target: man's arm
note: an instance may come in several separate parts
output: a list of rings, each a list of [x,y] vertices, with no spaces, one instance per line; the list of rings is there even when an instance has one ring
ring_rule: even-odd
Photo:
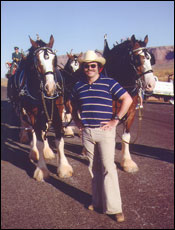
[[[128,112],[129,108],[131,105],[133,101],[131,97],[128,92],[125,92],[119,99],[121,102],[121,106],[120,110],[117,115],[118,115],[118,116],[121,120],[127,112]]]
[[[120,110],[117,114],[117,116],[120,118],[118,119],[122,119],[124,115],[128,112],[129,108],[131,105],[133,101],[131,97],[128,92],[126,92],[118,99],[121,101],[121,105]],[[101,122],[102,126],[103,124],[102,129],[107,130],[105,129],[110,129],[118,125],[119,121],[120,120],[116,120],[114,119],[108,122]]]

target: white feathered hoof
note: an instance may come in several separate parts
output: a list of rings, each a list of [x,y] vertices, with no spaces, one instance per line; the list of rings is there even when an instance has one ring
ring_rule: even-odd
[[[72,176],[73,174],[73,170],[71,166],[69,165],[63,165],[59,167],[57,173],[58,171],[58,176],[61,178],[68,178]]]
[[[37,167],[34,173],[33,178],[40,182],[43,182],[45,178],[46,180],[49,176],[49,173],[47,169],[43,168],[41,169]]]
[[[43,151],[44,153],[44,158],[47,159],[54,159],[55,157],[55,155],[52,150],[48,147],[46,149],[45,147]]]
[[[71,127],[68,127],[64,129],[64,136],[67,137],[74,137],[74,133]]]
[[[39,153],[37,149],[36,150],[32,149],[31,148],[29,155],[30,160],[33,162],[34,161],[38,161],[39,159]]]
[[[129,159],[126,159],[122,161],[121,164],[122,167],[124,171],[130,173],[134,173],[138,171],[139,169],[137,165],[133,160]]]

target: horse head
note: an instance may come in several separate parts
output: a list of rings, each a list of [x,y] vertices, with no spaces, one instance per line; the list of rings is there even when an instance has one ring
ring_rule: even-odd
[[[72,51],[72,49],[70,53],[68,53],[67,52],[68,60],[67,64],[70,71],[71,73],[72,71],[72,73],[77,71],[80,67],[78,60],[78,58],[80,58],[81,57],[83,53],[78,54],[80,55],[76,55],[74,54],[73,56]]]
[[[113,78],[117,80],[120,84],[130,92],[134,91],[137,82],[141,83],[142,87],[147,91],[152,91],[155,86],[155,76],[154,78],[152,67],[154,60],[153,56],[150,54],[146,48],[148,41],[148,36],[145,36],[144,41],[136,40],[133,34],[131,38],[121,42],[121,43],[116,45],[110,50],[107,41],[106,37],[105,35],[103,56],[106,58],[106,62],[105,69],[108,76]]]
[[[131,48],[130,55],[132,64],[137,74],[138,78],[141,78],[143,83],[143,87],[146,91],[151,92],[152,92],[155,86],[156,80],[155,82],[155,77],[153,74],[152,65],[155,64],[155,60],[153,54],[150,54],[146,48],[146,46],[148,42],[148,35],[145,36],[144,41],[140,41],[136,40],[134,35],[132,35],[131,40]]]
[[[40,81],[42,81],[43,87],[43,89],[46,93],[48,97],[53,96],[56,90],[56,79],[55,74],[57,62],[57,58],[55,53],[52,50],[52,48],[54,41],[53,35],[51,35],[49,43],[46,43],[41,40],[33,41],[30,37],[30,41],[32,45],[30,51],[32,50],[34,65],[37,72],[37,76],[38,76]]]

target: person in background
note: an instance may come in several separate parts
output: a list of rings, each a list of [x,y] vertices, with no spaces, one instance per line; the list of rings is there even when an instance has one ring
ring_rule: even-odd
[[[13,61],[11,66],[10,73],[11,75],[13,73],[13,69],[16,64],[18,67],[20,60],[21,62],[22,57],[22,53],[19,52],[19,48],[18,47],[14,47],[15,52],[13,53],[12,54],[12,59]]]
[[[85,148],[87,157],[89,161],[89,170],[92,177],[92,202],[87,209],[92,210],[97,209],[102,209],[103,213],[115,216],[117,222],[124,222],[124,215],[122,209],[122,205],[116,165],[114,161],[115,154],[116,134],[116,128],[119,122],[127,112],[132,102],[132,99],[125,89],[120,86],[120,84],[113,79],[105,76],[100,72],[106,62],[105,58],[98,56],[94,51],[90,50],[86,52],[85,57],[79,59],[83,73],[82,80],[76,83],[74,87],[70,98],[72,110],[72,116],[75,123],[82,133],[82,143]],[[113,100],[121,100],[121,108],[117,115],[114,117],[112,109],[112,104]]]

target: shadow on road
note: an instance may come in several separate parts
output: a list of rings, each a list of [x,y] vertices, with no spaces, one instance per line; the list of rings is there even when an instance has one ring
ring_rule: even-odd
[[[69,196],[75,200],[82,204],[87,208],[89,204],[90,204],[92,200],[92,196],[89,194],[71,185],[66,183],[60,179],[55,178],[52,176],[51,176],[47,179],[47,183],[51,184],[53,186],[60,191]]]
[[[130,144],[130,148],[131,154],[133,154],[144,157],[147,157],[163,161],[170,163],[174,163],[174,152],[171,150],[155,147],[151,147],[144,145],[134,144]],[[116,145],[116,149],[121,150],[121,143],[117,142]]]

